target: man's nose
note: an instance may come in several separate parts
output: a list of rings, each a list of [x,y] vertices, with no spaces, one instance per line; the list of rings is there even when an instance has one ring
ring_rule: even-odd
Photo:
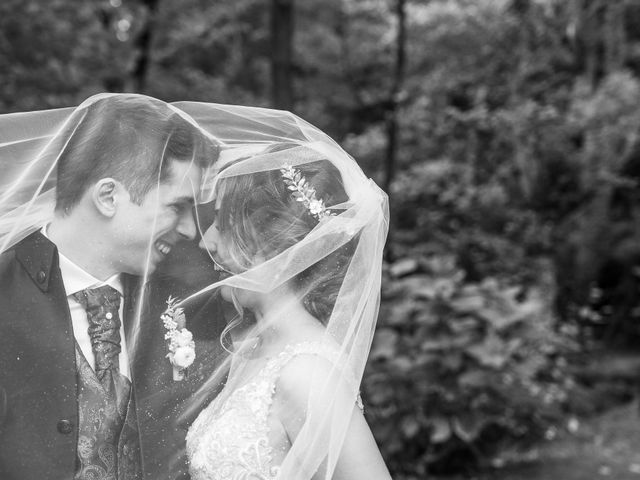
[[[197,228],[195,223],[194,216],[190,210],[184,213],[180,218],[176,229],[178,233],[188,239],[194,239],[196,234]]]

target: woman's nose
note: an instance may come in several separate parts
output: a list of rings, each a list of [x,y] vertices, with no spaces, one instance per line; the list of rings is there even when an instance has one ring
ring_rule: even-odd
[[[210,252],[217,252],[217,245],[218,235],[217,226],[214,224],[207,229],[203,235],[201,240],[199,243],[199,247],[206,250]]]

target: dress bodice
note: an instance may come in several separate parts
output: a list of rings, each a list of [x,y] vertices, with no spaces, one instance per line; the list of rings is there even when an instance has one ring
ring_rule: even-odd
[[[288,346],[276,356],[270,358],[252,380],[226,395],[224,391],[209,404],[198,416],[189,430],[186,439],[190,473],[193,480],[272,480],[277,479],[280,469],[274,460],[276,449],[285,450],[288,445],[273,445],[270,439],[269,413],[279,375],[284,365],[297,355],[305,354],[318,355],[338,366],[339,352],[325,343],[315,342],[306,342]]]

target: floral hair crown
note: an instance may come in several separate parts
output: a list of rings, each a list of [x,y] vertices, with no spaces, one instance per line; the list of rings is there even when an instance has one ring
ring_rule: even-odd
[[[299,202],[303,203],[311,215],[319,221],[326,217],[335,216],[335,214],[325,207],[323,199],[317,199],[315,193],[315,189],[311,187],[300,171],[289,165],[286,165],[280,169],[284,182],[288,189],[292,192],[292,196]]]

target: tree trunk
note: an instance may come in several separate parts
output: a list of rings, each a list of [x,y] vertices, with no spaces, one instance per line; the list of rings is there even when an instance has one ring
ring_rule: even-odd
[[[276,109],[293,110],[292,54],[292,46],[294,27],[293,13],[294,9],[293,0],[271,0],[271,45],[272,103]]]
[[[127,90],[138,93],[144,93],[146,89],[147,76],[151,60],[151,52],[152,38],[155,27],[156,16],[160,0],[141,0],[147,9],[147,13],[146,20],[134,44],[138,54],[137,59],[132,69],[130,80],[130,84]]]
[[[406,0],[396,0],[395,7],[395,12],[397,24],[396,51],[392,88],[390,94],[390,109],[387,115],[386,122],[387,141],[385,171],[383,188],[389,197],[390,206],[392,201],[392,185],[395,178],[397,167],[398,135],[399,135],[398,116],[399,105],[402,93],[405,72],[406,54]],[[393,252],[388,246],[385,255],[389,261],[393,261]],[[391,245],[391,228],[387,245]]]
[[[626,40],[624,20],[626,1],[607,2],[603,28],[604,58],[604,68],[605,74],[620,70],[624,64],[626,49]]]
[[[102,84],[105,92],[121,92],[126,90],[126,73],[115,69],[109,69],[104,75],[102,79]],[[98,17],[106,36],[112,36],[115,22],[117,21],[117,7],[105,4],[100,4],[97,8]]]
[[[533,39],[535,28],[531,2],[527,0],[514,0],[511,5],[512,13],[518,21],[518,38],[514,42],[513,48],[517,59],[517,66],[509,81],[510,99],[510,105],[521,105],[523,101],[523,95],[526,95],[526,83],[532,55]],[[518,172],[518,180],[520,193],[526,201],[531,201],[533,186],[535,182],[536,158],[533,154],[533,149],[535,132],[531,131],[527,124],[523,125],[515,122],[512,128],[513,160]]]
[[[405,0],[396,0],[395,9],[397,24],[396,53],[392,87],[390,94],[390,110],[388,113],[386,122],[387,140],[385,174],[383,188],[390,195],[391,186],[395,176],[397,163],[398,123],[398,108],[403,84],[406,59],[406,19]]]
[[[627,41],[625,29],[625,13],[628,3],[624,0],[609,1],[605,0],[573,0],[573,10],[577,63],[582,66],[584,72],[591,85],[595,89],[602,78],[611,73],[624,68],[624,63],[627,47]]]

